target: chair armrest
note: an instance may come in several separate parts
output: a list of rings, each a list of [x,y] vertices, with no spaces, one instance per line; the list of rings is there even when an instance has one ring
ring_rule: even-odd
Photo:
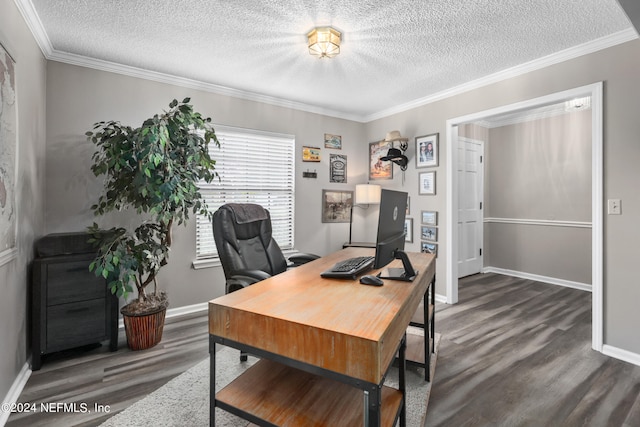
[[[239,270],[231,277],[227,280],[226,287],[226,293],[230,293],[268,278],[272,276],[267,273],[260,270]]]
[[[298,266],[314,260],[320,258],[318,255],[306,253],[298,253],[289,257],[289,261],[294,265],[292,266]]]

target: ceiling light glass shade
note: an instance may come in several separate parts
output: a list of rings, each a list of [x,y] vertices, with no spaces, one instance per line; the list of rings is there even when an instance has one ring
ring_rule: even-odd
[[[381,186],[372,184],[357,184],[355,190],[355,204],[359,205],[366,204],[379,204],[381,197]]]
[[[330,27],[323,27],[321,28],[316,28],[307,34],[308,39],[309,53],[320,58],[330,58],[334,57],[340,53],[340,49],[341,33],[338,31]]]

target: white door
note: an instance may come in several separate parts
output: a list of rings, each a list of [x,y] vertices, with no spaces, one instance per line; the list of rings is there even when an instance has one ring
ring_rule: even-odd
[[[483,171],[484,142],[462,137],[458,137],[458,144],[457,168],[458,190],[458,278],[481,272],[483,265],[482,247],[483,241]]]

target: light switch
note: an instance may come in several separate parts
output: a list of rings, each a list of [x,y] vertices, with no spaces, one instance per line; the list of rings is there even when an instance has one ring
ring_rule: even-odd
[[[608,214],[611,215],[621,215],[621,200],[619,199],[609,199],[608,202]]]

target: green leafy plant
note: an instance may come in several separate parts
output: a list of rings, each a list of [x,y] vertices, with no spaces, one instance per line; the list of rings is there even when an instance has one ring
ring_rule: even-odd
[[[219,175],[215,170],[215,161],[209,155],[208,144],[220,145],[210,120],[194,110],[188,97],[181,102],[174,100],[169,104],[169,110],[145,120],[140,127],[134,128],[112,121],[96,123],[86,136],[98,149],[93,155],[92,172],[97,176],[104,176],[104,192],[92,209],[96,215],[133,208],[142,217],[141,224],[133,232],[119,226],[104,231],[95,222],[89,229],[99,254],[90,265],[90,270],[106,279],[112,293],[125,298],[136,289],[137,300],[130,304],[132,312],[139,312],[159,306],[167,306],[166,294],[158,291],[156,279],[160,268],[167,264],[172,240],[172,229],[174,225],[184,224],[189,218],[190,213],[210,214],[199,190],[198,182],[210,182]],[[154,293],[147,293],[146,287],[154,283]]]

